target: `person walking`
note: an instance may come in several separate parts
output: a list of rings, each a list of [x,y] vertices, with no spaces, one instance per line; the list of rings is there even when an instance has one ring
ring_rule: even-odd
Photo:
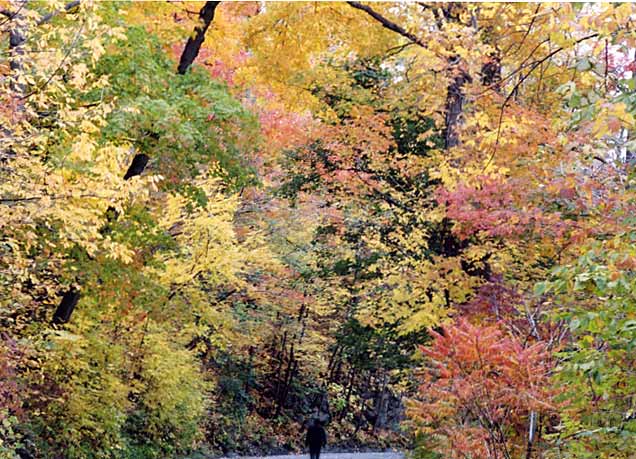
[[[326,432],[319,419],[315,419],[308,427],[306,436],[305,445],[309,447],[310,455],[310,459],[320,459],[320,452],[322,447],[326,446],[327,437],[326,436]]]

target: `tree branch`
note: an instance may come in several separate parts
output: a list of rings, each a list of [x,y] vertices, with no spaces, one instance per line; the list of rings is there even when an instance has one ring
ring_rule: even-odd
[[[415,35],[394,22],[386,18],[368,6],[356,1],[348,1],[347,3],[352,7],[363,11],[377,21],[384,27],[406,38],[412,42],[424,48],[427,48],[426,44],[423,42]]]
[[[220,2],[221,1],[207,1],[199,13],[199,18],[200,24],[195,27],[193,36],[190,37],[187,42],[180,59],[177,72],[182,75],[185,74],[196,58],[205,39],[206,32],[214,18],[215,11]]]
[[[75,0],[68,3],[64,6],[63,10],[56,10],[46,15],[40,19],[37,24],[40,25],[47,23],[57,15],[63,11],[67,12],[76,7],[80,5],[81,1],[79,0]]]
[[[21,100],[27,99],[38,92],[42,90],[50,83],[57,73],[62,67],[68,58],[78,42],[85,23],[84,21],[79,27],[72,42],[69,46],[64,55],[62,59],[54,71],[50,75],[46,81],[27,94],[20,97]]]
[[[76,196],[71,194],[67,195],[43,195],[27,197],[4,198],[0,198],[0,204],[6,204],[37,201],[46,199],[55,200],[72,199],[77,198],[81,199],[85,198],[106,199],[111,199],[111,197],[105,196],[101,196],[97,194],[91,193],[88,193]]]
[[[496,140],[491,154],[482,171],[485,171],[494,158],[498,147],[501,135],[501,128],[505,109],[515,93],[518,89],[533,72],[537,67],[565,49],[565,47],[559,47],[540,59],[535,61],[527,73],[521,77],[510,92],[505,98],[500,110],[500,114],[498,124]],[[587,40],[598,37],[598,32],[584,37],[576,41],[575,44],[578,44]]]

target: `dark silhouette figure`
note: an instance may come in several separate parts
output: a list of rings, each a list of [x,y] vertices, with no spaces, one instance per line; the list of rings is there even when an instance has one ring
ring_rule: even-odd
[[[322,447],[326,446],[327,437],[326,436],[326,432],[321,423],[317,418],[309,427],[308,426],[305,444],[309,447],[310,455],[310,459],[320,459],[320,452]]]

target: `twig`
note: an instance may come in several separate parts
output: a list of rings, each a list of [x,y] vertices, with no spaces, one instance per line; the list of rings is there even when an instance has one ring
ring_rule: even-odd
[[[412,42],[424,48],[427,48],[426,44],[420,40],[417,36],[411,33],[396,23],[391,21],[380,14],[367,5],[364,5],[356,1],[348,1],[347,3],[352,7],[363,11],[380,23],[384,27],[408,39]]]
[[[20,97],[20,100],[24,100],[45,88],[52,80],[56,74],[60,69],[70,55],[70,54],[75,47],[85,24],[83,21],[79,27],[73,40],[59,64],[55,70],[51,74],[47,80],[42,84],[29,93],[25,95]]]
[[[494,159],[500,139],[502,123],[505,109],[515,92],[521,85],[532,73],[535,69],[558,53],[564,50],[564,47],[559,47],[534,63],[528,72],[519,79],[515,86],[506,97],[501,107],[497,130],[497,134],[495,144],[492,152],[481,172],[483,173]],[[594,33],[576,41],[575,44],[578,44],[582,42],[599,36],[599,33]]]
[[[37,201],[45,199],[58,200],[66,199],[83,198],[109,199],[111,198],[106,196],[102,196],[92,193],[88,193],[86,194],[82,194],[77,196],[73,195],[43,195],[26,197],[6,198],[0,198],[0,204],[5,203],[13,203],[30,202]]]

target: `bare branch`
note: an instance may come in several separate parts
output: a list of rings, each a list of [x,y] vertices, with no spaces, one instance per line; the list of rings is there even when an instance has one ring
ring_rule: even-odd
[[[424,48],[427,48],[426,44],[420,40],[417,36],[409,32],[401,26],[383,16],[368,6],[356,1],[348,1],[347,3],[352,7],[363,11],[380,23],[384,27],[406,38],[412,42]]]
[[[46,81],[33,90],[27,94],[20,97],[21,100],[26,99],[30,97],[36,93],[44,89],[52,80],[57,73],[61,68],[68,58],[78,42],[85,23],[83,22],[78,28],[72,43],[69,46],[64,55],[62,59],[54,71],[50,75]]]
[[[565,47],[559,47],[540,59],[534,62],[534,63],[526,74],[521,77],[510,92],[506,97],[501,107],[497,130],[497,134],[493,150],[482,171],[483,172],[490,164],[494,158],[498,147],[501,135],[501,128],[505,109],[512,98],[523,82],[532,74],[535,69],[548,60],[552,58],[552,57],[565,49]],[[599,33],[594,33],[576,41],[575,44],[578,44],[587,40],[598,37]]]
[[[85,193],[87,194],[75,195],[70,194],[66,195],[42,195],[26,197],[0,198],[0,204],[4,204],[19,203],[39,201],[44,199],[57,200],[83,198],[108,199],[112,199],[112,197],[105,196],[101,196],[97,194],[91,193]]]

